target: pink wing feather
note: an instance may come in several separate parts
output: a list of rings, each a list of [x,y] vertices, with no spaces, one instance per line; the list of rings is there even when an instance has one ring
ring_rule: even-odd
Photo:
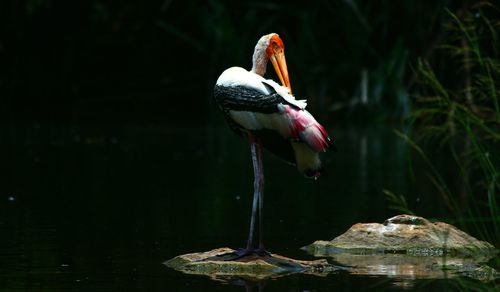
[[[323,126],[318,123],[310,113],[305,110],[296,109],[290,106],[286,105],[284,108],[284,112],[290,120],[292,128],[290,133],[292,138],[299,139],[304,142],[312,149],[317,152],[321,152],[326,150],[329,145],[330,139],[328,135]]]

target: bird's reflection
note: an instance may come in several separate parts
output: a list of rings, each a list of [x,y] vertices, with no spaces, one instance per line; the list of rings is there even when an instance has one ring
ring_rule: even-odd
[[[227,284],[244,287],[246,292],[251,292],[255,291],[260,292],[264,291],[265,286],[267,282],[267,279],[262,279],[249,277],[235,276],[230,276],[228,277],[216,277],[215,280],[223,282]]]

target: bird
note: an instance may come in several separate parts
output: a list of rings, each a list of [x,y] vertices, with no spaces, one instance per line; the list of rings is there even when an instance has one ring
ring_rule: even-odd
[[[331,139],[322,125],[305,109],[307,105],[306,100],[298,100],[293,96],[284,51],[284,43],[278,34],[271,33],[261,37],[256,44],[252,59],[252,67],[250,71],[240,67],[232,67],[224,70],[217,80],[214,89],[214,98],[216,103],[221,110],[230,128],[239,135],[245,137],[250,143],[254,177],[254,190],[249,230],[246,248],[241,248],[235,251],[229,260],[239,259],[248,255],[265,256],[271,256],[271,253],[265,250],[263,242],[263,199],[264,175],[262,162],[263,158],[263,148],[267,150],[290,164],[295,165],[304,176],[316,179],[321,175],[322,169],[319,153],[323,152],[330,147],[335,149]],[[263,78],[270,60],[280,81],[281,85],[271,79]],[[259,221],[259,245],[255,249],[254,244],[255,223],[257,215],[257,205]]]

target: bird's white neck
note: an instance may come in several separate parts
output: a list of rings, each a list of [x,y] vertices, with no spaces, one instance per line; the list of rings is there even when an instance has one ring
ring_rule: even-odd
[[[264,76],[266,69],[268,61],[268,58],[266,52],[267,42],[259,41],[256,46],[254,51],[253,58],[253,63],[251,71],[252,72],[261,76]]]

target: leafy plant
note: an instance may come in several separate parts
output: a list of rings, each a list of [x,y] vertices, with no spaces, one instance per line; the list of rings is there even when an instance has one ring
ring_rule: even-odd
[[[440,47],[447,68],[446,72],[450,72],[449,65],[456,69],[454,74],[442,74],[427,60],[418,60],[417,73],[420,81],[412,119],[417,129],[416,141],[399,133],[419,155],[431,170],[429,178],[439,192],[444,203],[464,229],[473,228],[482,238],[498,244],[500,240],[500,209],[498,205],[498,195],[500,191],[500,59],[499,51],[500,45],[497,34],[500,23],[497,19],[499,10],[488,3],[480,3],[462,12],[460,17],[448,10],[445,11],[450,16],[449,35],[445,44]],[[437,143],[440,148],[450,153],[456,166],[455,176],[458,180],[458,186],[452,187],[419,144],[421,142]]]
[[[414,215],[413,211],[409,208],[408,204],[405,197],[402,195],[397,196],[397,195],[392,192],[388,190],[383,190],[386,200],[389,204],[388,208],[392,210],[398,211],[403,213],[405,214]]]

